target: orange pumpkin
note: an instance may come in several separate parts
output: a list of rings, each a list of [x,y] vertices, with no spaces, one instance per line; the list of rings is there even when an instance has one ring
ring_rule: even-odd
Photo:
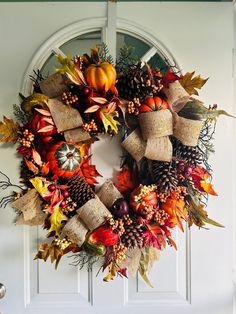
[[[154,213],[157,207],[158,201],[156,192],[152,189],[146,191],[146,186],[140,186],[134,190],[131,195],[130,204],[134,212],[135,212],[140,215],[144,218],[148,220],[151,220]]]
[[[144,102],[144,103],[141,104],[139,111],[139,113],[143,113],[153,111],[155,111],[169,109],[169,107],[168,103],[164,100],[157,96],[153,96],[155,97],[147,97]]]
[[[114,88],[116,79],[116,71],[114,67],[109,63],[105,61],[103,62],[99,62],[96,64],[91,64],[85,71],[85,77],[89,85],[98,91],[104,91],[106,92],[111,89]]]
[[[81,156],[81,152],[74,145],[64,142],[58,142],[57,144],[53,145],[51,145],[47,154],[46,158],[49,163],[49,167],[51,171],[54,175],[56,177],[62,177],[66,178],[71,176],[80,172],[80,165],[82,160]]]

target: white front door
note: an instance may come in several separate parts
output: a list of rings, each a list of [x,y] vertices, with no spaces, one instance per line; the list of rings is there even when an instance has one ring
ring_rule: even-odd
[[[97,276],[97,267],[89,272],[70,266],[71,259],[65,257],[57,271],[48,263],[33,260],[38,244],[44,235],[40,229],[16,226],[12,223],[14,218],[11,208],[0,209],[0,281],[5,285],[7,292],[4,298],[0,300],[0,314],[50,314],[55,313],[60,314],[121,313],[200,314],[233,314],[232,272],[233,258],[233,217],[234,195],[233,187],[235,183],[233,163],[234,128],[232,120],[222,118],[218,123],[216,135],[216,153],[211,159],[214,171],[215,187],[219,194],[218,198],[210,199],[208,209],[211,217],[225,225],[225,230],[212,227],[210,231],[193,229],[184,234],[176,233],[175,237],[178,247],[177,252],[170,248],[162,252],[161,258],[152,271],[153,289],[146,286],[140,278],[119,279],[106,284],[102,280],[103,273]],[[66,53],[81,53],[97,42],[105,41],[114,56],[119,42],[127,41],[139,47],[144,59],[156,60],[160,55],[176,63],[183,72],[193,71],[211,79],[201,93],[201,100],[210,105],[217,103],[228,112],[235,113],[233,106],[233,65],[232,60],[233,38],[233,6],[229,3],[180,3],[144,2],[110,3],[103,2],[57,3],[0,3],[0,97],[1,115],[11,116],[12,109],[11,105],[18,102],[18,90],[27,93],[31,85],[28,75],[45,64],[44,72],[54,64],[49,54],[58,49]],[[17,160],[13,149],[4,146],[0,155],[0,169],[10,177],[13,182],[17,184]],[[113,173],[102,158],[101,152],[108,144],[103,141],[94,151],[94,159],[98,169],[109,178]],[[113,163],[110,167],[118,167],[118,143],[113,142]]]

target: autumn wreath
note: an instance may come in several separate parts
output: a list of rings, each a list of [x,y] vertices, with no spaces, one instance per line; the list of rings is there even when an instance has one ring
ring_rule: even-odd
[[[183,231],[185,222],[202,227],[207,223],[222,226],[208,217],[205,206],[209,194],[216,195],[211,183],[211,168],[207,161],[209,152],[213,150],[211,140],[214,133],[216,118],[221,114],[229,115],[215,106],[207,108],[194,97],[207,80],[193,72],[183,75],[173,66],[167,65],[161,69],[154,68],[131,57],[131,50],[125,46],[121,51],[119,60],[114,65],[104,44],[98,48],[92,49],[91,56],[86,54],[72,58],[57,56],[60,66],[53,75],[44,79],[39,72],[34,79],[34,92],[27,97],[21,95],[22,101],[19,106],[14,106],[15,121],[6,117],[0,124],[1,142],[17,143],[17,152],[21,157],[19,190],[1,199],[1,206],[6,206],[10,201],[17,214],[16,223],[33,226],[42,225],[47,231],[50,241],[40,244],[36,258],[46,261],[49,257],[57,266],[62,256],[70,252],[74,258],[73,263],[82,267],[87,263],[90,268],[97,260],[102,259],[102,270],[109,270],[104,280],[108,281],[118,275],[127,277],[127,270],[134,275],[139,272],[146,282],[151,285],[147,275],[153,262],[158,259],[159,253],[167,244],[177,249],[171,231],[177,227]],[[100,176],[95,166],[91,164],[91,147],[101,134],[112,136],[119,134],[122,138],[121,145],[124,150],[121,169],[116,176],[114,182],[109,179],[96,190],[96,177]],[[6,175],[1,182],[1,188],[13,186]]]

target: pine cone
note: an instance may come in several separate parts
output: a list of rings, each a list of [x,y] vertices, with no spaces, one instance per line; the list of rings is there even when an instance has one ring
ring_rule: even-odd
[[[75,175],[73,176],[67,180],[66,185],[70,186],[69,187],[68,190],[70,194],[71,199],[76,203],[78,208],[82,206],[88,201],[91,199],[95,198],[95,194],[91,188],[86,181],[82,177],[78,175]]]
[[[177,139],[173,137],[172,139],[173,149],[173,155],[180,161],[185,161],[189,166],[194,168],[198,166],[198,165],[202,163],[202,155],[198,147],[198,146],[193,147],[184,145]]]
[[[135,67],[130,68],[126,73],[125,73],[118,78],[117,87],[119,91],[119,96],[130,101],[131,101],[135,98],[140,98],[138,99],[142,102],[148,95],[152,94],[152,88],[148,72],[144,72],[141,68],[141,64],[139,64]]]
[[[141,248],[143,244],[143,239],[144,227],[141,225],[137,223],[134,223],[130,225],[125,225],[125,232],[123,233],[121,237],[121,241],[124,245],[126,248],[131,249],[138,247]]]
[[[154,182],[157,186],[159,193],[164,193],[162,194],[168,195],[173,191],[175,190],[178,184],[177,171],[174,163],[172,162],[152,161],[151,168],[152,174],[154,181]]]

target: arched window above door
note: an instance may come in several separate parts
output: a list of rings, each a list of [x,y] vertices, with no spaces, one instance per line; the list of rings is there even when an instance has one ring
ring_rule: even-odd
[[[40,70],[41,74],[46,77],[53,73],[58,66],[55,54],[70,55],[71,57],[85,53],[90,53],[90,49],[95,46],[101,45],[103,41],[107,45],[107,27],[105,19],[100,19],[87,20],[87,22],[83,20],[70,25],[51,36],[41,47],[32,60],[26,72],[24,83],[23,81],[22,92],[25,94],[29,93],[32,87],[32,82],[27,78],[32,74],[34,70]],[[152,66],[162,69],[166,68],[166,65],[178,65],[171,54],[165,46],[152,36],[151,32],[144,30],[138,25],[122,19],[117,21],[117,27],[114,36],[116,38],[109,42],[111,51],[116,51],[116,60],[119,56],[119,51],[124,45],[134,48],[133,55],[144,61],[148,62]]]

